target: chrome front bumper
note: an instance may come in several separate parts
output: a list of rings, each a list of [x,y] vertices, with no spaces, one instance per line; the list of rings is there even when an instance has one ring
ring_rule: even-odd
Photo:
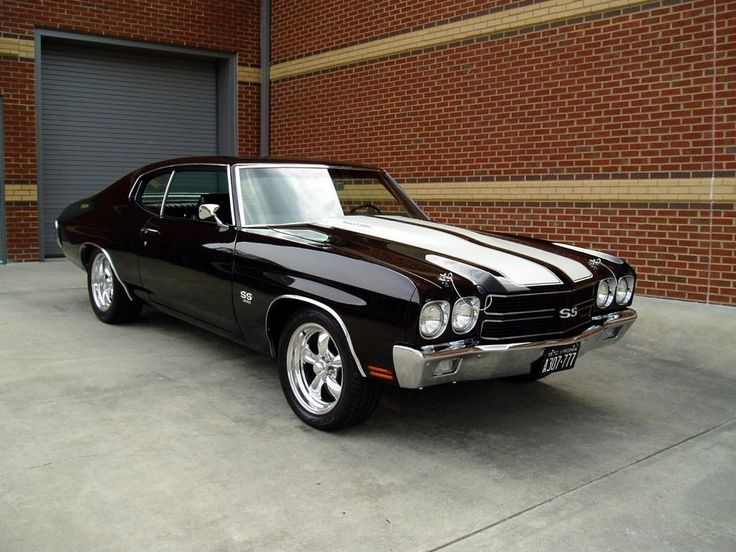
[[[632,308],[608,315],[600,324],[593,325],[578,335],[567,338],[537,342],[524,342],[507,344],[481,345],[457,349],[450,348],[434,352],[423,352],[409,347],[398,345],[393,347],[394,368],[399,386],[405,388],[421,388],[427,386],[459,381],[480,380],[526,374],[530,372],[531,364],[541,356],[546,348],[580,343],[579,356],[591,350],[618,342],[628,330],[637,318],[637,314]],[[434,376],[435,371],[441,363],[446,367],[452,363],[453,373]]]

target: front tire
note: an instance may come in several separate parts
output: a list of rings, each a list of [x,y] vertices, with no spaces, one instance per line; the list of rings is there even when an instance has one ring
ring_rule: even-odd
[[[308,309],[297,313],[287,324],[281,333],[279,345],[279,371],[281,386],[287,401],[297,416],[308,425],[323,431],[332,431],[362,423],[374,412],[380,400],[381,387],[376,382],[369,380],[361,375],[353,358],[342,330],[330,317],[318,310]]]
[[[142,306],[139,299],[130,300],[127,295],[122,285],[117,279],[109,259],[102,251],[96,249],[88,266],[87,277],[89,299],[93,311],[100,321],[110,324],[118,324],[132,321],[138,317]]]

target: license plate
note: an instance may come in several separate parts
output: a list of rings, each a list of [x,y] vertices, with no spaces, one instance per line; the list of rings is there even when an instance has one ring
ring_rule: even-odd
[[[573,368],[577,358],[580,346],[580,343],[572,343],[574,344],[564,346],[547,348],[539,359],[532,364],[532,372],[536,372],[538,375],[543,376],[552,373]]]

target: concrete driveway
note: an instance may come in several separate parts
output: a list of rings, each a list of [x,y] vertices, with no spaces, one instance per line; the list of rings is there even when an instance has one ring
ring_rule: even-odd
[[[637,298],[640,319],[621,345],[584,356],[575,369],[528,386],[496,381],[387,393],[375,416],[365,425],[335,434],[317,433],[299,422],[282,398],[274,361],[148,309],[134,325],[111,327],[98,322],[88,307],[84,274],[66,262],[0,266],[0,549],[4,551],[147,551],[334,550],[338,551],[519,550],[736,550],[736,309]]]

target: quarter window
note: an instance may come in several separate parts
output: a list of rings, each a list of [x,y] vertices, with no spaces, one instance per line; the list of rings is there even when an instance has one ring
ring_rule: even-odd
[[[157,214],[160,213],[166,188],[170,178],[172,170],[144,177],[142,183],[138,201],[144,208]]]

